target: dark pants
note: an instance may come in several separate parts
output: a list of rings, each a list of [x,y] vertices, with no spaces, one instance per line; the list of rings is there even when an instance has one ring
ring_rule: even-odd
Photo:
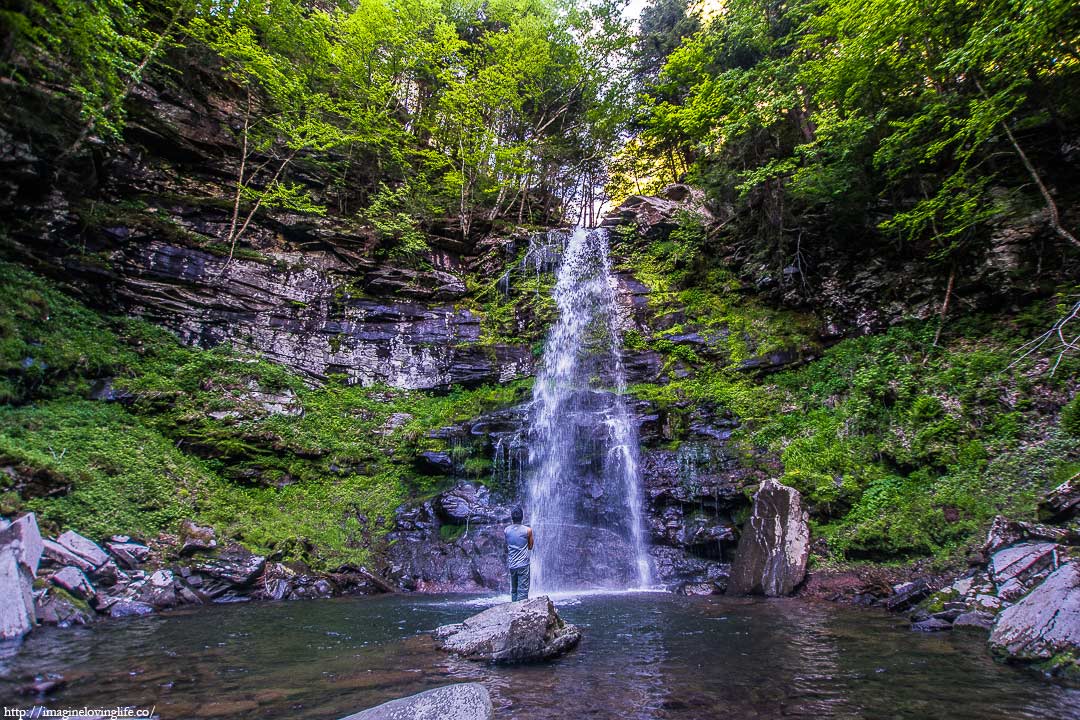
[[[530,583],[530,566],[527,565],[520,568],[510,569],[511,593],[512,601],[527,599],[529,595]]]

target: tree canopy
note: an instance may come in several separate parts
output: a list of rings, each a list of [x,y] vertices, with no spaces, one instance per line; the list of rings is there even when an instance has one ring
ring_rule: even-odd
[[[128,95],[148,72],[175,73],[170,60],[177,50],[204,56],[207,67],[220,67],[234,86],[245,120],[237,137],[238,195],[245,208],[276,205],[303,211],[357,213],[387,234],[400,235],[407,245],[418,224],[446,214],[456,217],[464,234],[477,218],[549,221],[574,210],[584,187],[591,188],[617,135],[619,106],[628,97],[618,87],[624,73],[618,56],[631,41],[618,5],[610,0],[581,3],[571,0],[156,0],[26,0],[4,14],[9,28],[2,58],[5,74],[23,83],[48,83],[79,112],[71,131],[72,152],[88,137],[109,141],[122,135]],[[291,168],[301,161],[319,164],[341,181],[327,193],[329,202],[316,199],[291,178]]]
[[[862,237],[868,227],[890,242],[900,241],[929,258],[954,259],[985,238],[988,221],[1047,207],[1052,227],[1069,245],[1076,240],[1061,223],[1045,174],[1052,173],[1080,113],[1075,87],[1080,76],[1080,17],[1069,0],[791,0],[727,0],[720,12],[668,53],[661,72],[647,79],[642,97],[641,132],[633,139],[636,167],[652,170],[633,182],[647,190],[687,174],[719,198],[749,209],[756,234],[768,240],[778,261],[790,258],[796,238],[810,227],[852,225]],[[623,174],[613,192],[626,191],[630,184]],[[654,8],[666,7],[674,0],[658,0]]]

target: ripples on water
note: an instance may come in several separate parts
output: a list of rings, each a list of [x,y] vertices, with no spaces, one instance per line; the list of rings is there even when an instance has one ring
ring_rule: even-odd
[[[459,621],[502,598],[408,595],[207,608],[101,624],[92,629],[38,629],[15,657],[0,661],[0,697],[13,706],[15,689],[38,673],[61,672],[69,686],[51,699],[51,706],[156,705],[161,718],[307,718],[332,720],[378,703],[450,682],[480,680],[491,690],[499,718],[528,720],[589,718],[626,720],[740,718],[938,718],[982,720],[1033,718],[1060,720],[1080,717],[1080,691],[1049,684],[1022,670],[993,663],[980,636],[915,634],[894,617],[801,601],[747,601],[719,598],[684,598],[656,593],[565,596],[556,601],[564,617],[585,630],[580,648],[550,664],[502,668],[456,660],[436,651],[425,633],[438,625]]]

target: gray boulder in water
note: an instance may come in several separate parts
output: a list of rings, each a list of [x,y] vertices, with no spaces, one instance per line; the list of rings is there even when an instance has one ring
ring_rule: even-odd
[[[776,597],[790,594],[805,576],[809,550],[808,512],[803,507],[800,492],[769,478],[764,482],[754,496],[751,516],[746,520],[739,542],[728,585],[728,594],[756,594]]]
[[[1073,561],[1059,567],[1020,601],[1001,612],[991,633],[990,644],[995,653],[1011,659],[1047,663],[1047,669],[1056,672],[1074,670],[1080,656],[1080,561]]]
[[[498,663],[520,663],[551,659],[572,649],[580,641],[581,633],[577,627],[563,621],[558,615],[550,599],[546,595],[534,598],[497,605],[469,618],[462,623],[438,627],[434,633],[436,641],[442,649],[456,653],[468,659]]]
[[[493,720],[494,711],[487,689],[478,683],[462,683],[445,686],[393,701],[347,716],[340,720]]]

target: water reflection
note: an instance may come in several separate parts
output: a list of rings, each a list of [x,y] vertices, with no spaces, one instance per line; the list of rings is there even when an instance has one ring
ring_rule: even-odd
[[[426,632],[441,624],[460,621],[494,600],[472,597],[397,596],[212,608],[101,624],[93,629],[40,629],[28,637],[21,652],[1,665],[0,697],[12,706],[16,688],[37,673],[61,672],[70,684],[53,699],[52,707],[110,704],[156,705],[162,718],[338,718],[374,704],[450,682],[477,680],[489,687],[501,719],[705,720],[711,718],[901,718],[1058,719],[1080,718],[1080,692],[1048,684],[1017,669],[992,663],[980,638],[912,634],[892,617],[794,601],[751,601],[716,598],[691,599],[653,593],[619,595],[586,594],[558,599],[563,617],[584,627],[584,638],[577,651],[546,665],[500,668],[462,661],[436,651]]]

